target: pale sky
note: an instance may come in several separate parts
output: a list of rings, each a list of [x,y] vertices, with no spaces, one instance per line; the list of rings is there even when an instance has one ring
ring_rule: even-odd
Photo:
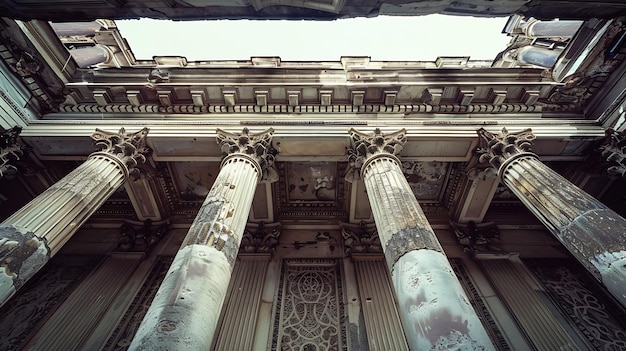
[[[416,17],[384,16],[326,21],[253,21],[249,20],[183,21],[177,22],[146,19],[136,20],[117,20],[116,23],[123,36],[127,39],[137,59],[150,59],[154,56],[185,56],[189,61],[200,60],[246,60],[253,56],[279,56],[284,61],[338,61],[341,56],[370,56],[372,60],[423,61],[433,61],[438,56],[466,56],[478,60],[491,60],[501,51],[505,49],[510,38],[501,33],[508,18],[481,18],[462,16],[429,15]]]

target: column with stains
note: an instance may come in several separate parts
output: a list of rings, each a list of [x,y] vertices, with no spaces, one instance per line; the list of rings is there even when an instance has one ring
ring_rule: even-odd
[[[597,280],[601,282],[622,305],[626,307],[626,220],[593,197],[576,186],[541,162],[536,155],[529,151],[535,137],[530,129],[510,134],[505,128],[501,133],[491,133],[482,128],[477,131],[480,139],[480,161],[491,164],[498,172],[500,179],[521,201]],[[615,158],[615,148],[605,148],[605,154],[610,160]]]
[[[400,160],[395,156],[401,151],[406,140],[405,129],[384,135],[378,128],[372,135],[350,129],[352,147],[349,151],[349,159],[353,170],[353,176],[361,176],[364,181],[386,260],[391,273],[399,304],[399,311],[409,346],[413,350],[448,349],[475,350],[493,350],[493,346],[483,326],[478,318],[453,271],[444,252],[415,197],[401,168]]]
[[[103,150],[91,154],[87,160],[73,171],[53,185],[0,224],[0,305],[4,304],[25,282],[41,269],[46,262],[65,244],[80,227],[128,178],[130,173],[138,163],[145,162],[145,138],[148,132],[148,127],[134,133],[127,133],[123,128],[117,133],[96,130],[92,137]]]
[[[277,173],[273,167],[274,157],[277,152],[271,147],[272,129],[254,135],[245,128],[242,134],[233,134],[218,130],[217,139],[225,155],[217,178],[199,211],[149,309],[130,346],[130,350],[210,350],[216,326],[228,286],[232,270],[251,207],[255,190],[259,181],[276,181]]]

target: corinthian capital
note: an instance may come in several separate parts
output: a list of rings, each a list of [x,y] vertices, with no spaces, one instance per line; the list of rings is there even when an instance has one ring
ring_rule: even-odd
[[[535,138],[530,128],[517,132],[511,133],[505,128],[502,129],[502,133],[493,133],[486,131],[483,127],[477,130],[480,141],[480,145],[477,151],[480,163],[488,163],[498,170],[508,160],[517,155],[524,153],[530,153],[532,142]]]
[[[243,154],[255,160],[261,168],[262,173],[261,180],[271,182],[276,181],[278,176],[274,166],[275,157],[279,151],[272,146],[272,138],[274,131],[271,127],[263,132],[255,133],[250,133],[249,128],[244,128],[242,133],[232,133],[217,129],[217,141],[221,148],[224,157],[234,154]]]
[[[383,154],[396,155],[400,153],[406,141],[406,129],[402,129],[391,133],[383,134],[378,127],[373,133],[364,133],[352,128],[349,130],[351,142],[351,148],[348,149],[348,160],[353,171],[358,171],[367,159],[378,154]],[[351,180],[350,177],[346,177],[349,182]]]
[[[150,128],[145,127],[134,133],[127,133],[123,127],[117,132],[110,132],[97,129],[91,136],[97,146],[101,148],[101,152],[107,153],[115,157],[124,163],[130,170],[134,169],[137,165],[146,161],[145,155],[149,150],[146,144],[146,137]]]
[[[17,170],[17,168],[9,163],[13,161],[19,160],[20,156],[23,155],[22,145],[21,145],[16,142],[22,127],[16,126],[8,130],[0,132],[0,178],[8,174],[14,174]]]

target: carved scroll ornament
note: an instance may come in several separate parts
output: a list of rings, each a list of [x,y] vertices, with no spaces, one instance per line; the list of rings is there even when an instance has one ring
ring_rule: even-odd
[[[255,160],[262,170],[261,181],[270,182],[278,180],[278,174],[274,166],[275,157],[279,151],[272,146],[272,138],[274,131],[271,127],[263,132],[255,133],[250,133],[249,128],[244,128],[242,133],[232,133],[217,129],[217,141],[220,146],[224,157],[234,154],[243,154],[248,156]]]
[[[407,140],[406,135],[406,129],[402,129],[392,133],[383,134],[379,128],[375,129],[374,133],[363,133],[351,127],[350,134],[351,147],[347,150],[349,163],[350,167],[346,176],[346,180],[351,182],[355,179],[359,179],[360,175],[361,169],[367,159],[375,155],[382,154],[388,154],[393,156],[397,155],[402,151],[403,147]]]
[[[112,155],[121,161],[132,171],[137,165],[146,161],[145,154],[149,152],[149,149],[146,145],[146,137],[150,129],[145,127],[134,133],[127,133],[123,127],[117,132],[109,132],[98,129],[93,133],[91,137],[95,142],[96,146],[100,147],[102,152]]]
[[[504,127],[501,133],[493,133],[486,131],[483,127],[477,130],[480,141],[480,145],[477,151],[480,163],[488,163],[493,167],[499,170],[506,161],[517,155],[524,153],[530,153],[532,142],[535,138],[535,136],[530,128],[515,133],[511,133]]]

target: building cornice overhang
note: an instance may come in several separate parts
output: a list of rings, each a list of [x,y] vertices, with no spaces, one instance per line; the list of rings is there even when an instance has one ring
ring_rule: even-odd
[[[85,121],[57,120],[38,120],[24,128],[21,135],[23,140],[30,145],[41,159],[84,159],[93,149],[88,136],[95,128],[114,129],[122,126],[131,129],[149,125],[151,130],[148,145],[153,151],[152,157],[157,161],[220,161],[221,152],[215,141],[217,128],[234,132],[240,130],[242,125],[252,130],[266,129],[270,125],[275,131],[273,140],[282,149],[278,161],[294,161],[301,160],[346,161],[345,149],[350,145],[348,129],[357,125],[360,130],[369,131],[379,127],[383,132],[390,132],[402,127],[407,129],[407,145],[400,157],[404,160],[459,162],[469,162],[477,145],[476,130],[482,127],[496,132],[505,127],[511,130],[518,130],[531,127],[538,140],[535,150],[540,156],[560,160],[581,160],[589,144],[605,136],[604,128],[588,121],[576,120],[552,120],[547,123],[543,119],[514,120],[505,121],[497,120],[415,120],[411,121],[395,119],[379,120],[340,119],[315,122],[304,120],[279,119],[268,121],[237,119],[230,116],[208,122],[204,120],[172,120],[140,119]]]

